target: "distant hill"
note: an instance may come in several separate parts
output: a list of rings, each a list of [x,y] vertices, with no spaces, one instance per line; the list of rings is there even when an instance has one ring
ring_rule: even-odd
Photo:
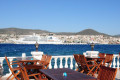
[[[120,34],[116,35],[112,36],[114,37],[120,37]]]
[[[11,34],[24,35],[29,35],[35,33],[39,34],[44,33],[51,33],[51,32],[44,30],[40,30],[28,29],[12,28],[3,28],[5,29],[0,29],[0,34]],[[102,33],[96,31],[92,29],[86,29],[84,30],[76,33],[70,32],[57,32],[54,34],[59,35],[104,35],[109,36],[109,35]],[[52,32],[52,34],[53,33],[55,32]]]
[[[3,28],[5,29],[0,29],[0,34],[12,34],[23,35],[27,35],[35,33],[50,33],[50,32],[43,30],[39,30],[27,29],[13,28]]]
[[[110,36],[107,34],[101,33],[96,31],[92,29],[86,29],[82,31],[75,33],[78,35],[103,35]]]
[[[54,34],[58,35],[75,35],[77,33],[67,32],[59,32]]]

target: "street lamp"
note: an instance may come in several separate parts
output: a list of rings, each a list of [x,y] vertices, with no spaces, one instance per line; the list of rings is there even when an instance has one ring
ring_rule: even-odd
[[[39,44],[37,42],[37,40],[35,44],[36,52],[38,52],[38,50]]]
[[[90,45],[91,47],[92,52],[94,48],[94,43],[90,43],[92,44]]]

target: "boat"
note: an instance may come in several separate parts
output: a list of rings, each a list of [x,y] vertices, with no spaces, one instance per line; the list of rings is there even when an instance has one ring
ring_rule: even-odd
[[[14,41],[15,44],[35,44],[37,42],[39,44],[62,44],[62,41],[56,37],[52,35],[41,36],[39,35],[34,34],[32,35],[28,35],[20,38],[16,40],[16,39],[11,40]]]

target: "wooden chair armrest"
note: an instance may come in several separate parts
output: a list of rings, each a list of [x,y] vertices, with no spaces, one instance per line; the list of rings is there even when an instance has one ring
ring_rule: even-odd
[[[105,63],[109,63],[113,61],[111,60],[107,62]]]
[[[17,61],[11,61],[10,64],[16,63],[20,63]]]
[[[15,64],[19,65],[21,63],[13,63],[9,65],[15,65]]]
[[[45,62],[46,61],[41,61],[39,62],[43,64]]]
[[[20,62],[18,61],[10,61],[13,62]]]
[[[85,62],[91,62],[96,60],[89,60]]]
[[[45,66],[44,63],[42,66],[46,69],[47,69],[47,65],[49,65],[49,64],[48,62]]]
[[[40,73],[36,73],[34,74],[27,75],[30,76],[28,77],[32,76],[36,79],[34,80],[43,80],[41,78],[41,74]],[[38,79],[37,77],[38,74]]]
[[[38,61],[37,60],[36,64],[39,63],[37,64],[42,64],[46,61],[40,61],[42,60]]]
[[[34,64],[40,63],[45,61],[38,60],[40,61],[35,61]]]

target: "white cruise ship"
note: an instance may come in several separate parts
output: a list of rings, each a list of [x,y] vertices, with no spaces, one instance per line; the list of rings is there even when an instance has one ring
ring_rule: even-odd
[[[17,40],[14,39],[13,41],[17,44],[35,44],[37,40],[37,43],[42,44],[62,44],[62,41],[57,38],[58,37],[50,36],[41,36],[33,34],[34,35],[30,35],[20,38]]]

